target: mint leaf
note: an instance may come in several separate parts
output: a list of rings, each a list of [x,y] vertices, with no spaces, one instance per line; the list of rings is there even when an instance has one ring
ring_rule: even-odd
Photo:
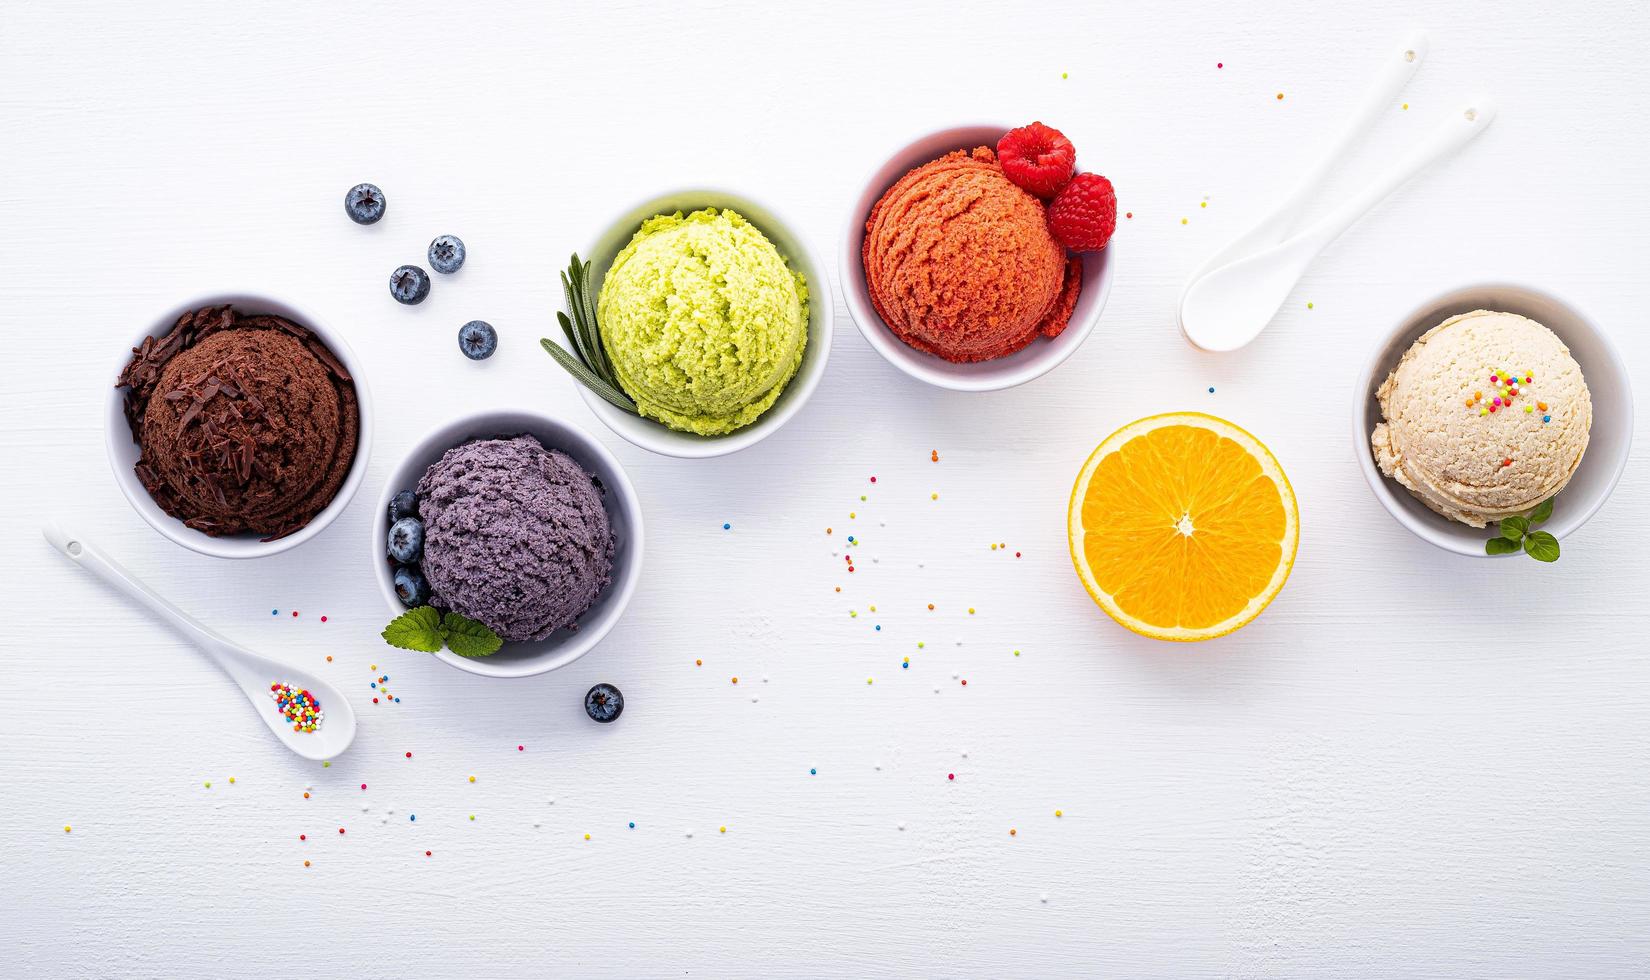
[[[1553,511],[1553,498],[1549,497],[1536,507],[1528,516],[1528,520],[1531,525],[1538,525],[1544,522],[1550,518]]]
[[[1544,531],[1531,532],[1524,540],[1523,547],[1526,553],[1536,560],[1549,563],[1557,561],[1560,555],[1559,543],[1553,535]]]
[[[447,646],[457,655],[465,657],[483,657],[491,655],[501,648],[503,641],[496,633],[484,625],[454,612],[448,612],[442,621]]]
[[[1529,531],[1529,522],[1525,518],[1514,516],[1503,519],[1500,523],[1500,532],[1502,537],[1514,542],[1518,541]]]
[[[390,622],[382,632],[382,636],[389,645],[399,648],[429,653],[439,652],[443,645],[443,632],[439,614],[432,606],[422,606],[408,611]]]
[[[1520,543],[1504,537],[1496,537],[1487,540],[1485,544],[1485,551],[1487,555],[1497,555],[1513,553],[1520,550]]]

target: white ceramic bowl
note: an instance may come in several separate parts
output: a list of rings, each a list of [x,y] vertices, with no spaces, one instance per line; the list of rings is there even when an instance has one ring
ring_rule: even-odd
[[[394,590],[392,566],[386,554],[389,503],[397,492],[414,489],[426,470],[448,450],[470,440],[531,434],[547,448],[565,452],[599,481],[615,540],[612,581],[578,622],[578,629],[561,629],[542,641],[506,643],[500,651],[486,658],[464,658],[444,649],[435,657],[466,672],[491,677],[523,677],[543,673],[569,664],[597,645],[620,619],[637,586],[641,572],[644,537],[642,515],[636,490],[616,459],[599,441],[564,420],[532,410],[493,410],[461,417],[426,435],[393,468],[381,494],[375,519],[370,523],[372,558],[379,584],[393,617],[405,611]]]
[[[618,252],[628,243],[643,222],[659,214],[688,213],[708,207],[734,210],[763,232],[794,270],[806,277],[808,292],[808,338],[800,368],[772,407],[751,424],[726,435],[710,437],[673,430],[656,421],[632,415],[609,404],[577,381],[573,382],[584,401],[609,428],[633,444],[663,455],[685,458],[705,458],[729,454],[747,448],[774,433],[802,408],[824,375],[833,339],[833,292],[825,266],[793,226],[768,206],[736,193],[715,189],[690,188],[661,194],[638,203],[620,213],[580,256],[591,263],[592,294],[599,296],[601,284]],[[554,332],[556,342],[567,345],[559,327]]]
[[[1074,354],[1097,325],[1112,284],[1114,243],[1099,252],[1082,253],[1083,279],[1081,292],[1068,325],[1057,338],[1039,338],[1012,355],[982,362],[954,363],[908,346],[891,331],[875,310],[866,284],[862,254],[866,222],[874,205],[892,185],[908,172],[953,150],[992,146],[1012,127],[999,124],[978,124],[943,129],[922,137],[900,149],[870,174],[848,214],[839,253],[838,273],[849,313],[869,344],[894,366],[914,378],[942,388],[964,391],[994,391],[1026,383],[1053,369]]]
[[[140,455],[124,413],[125,389],[114,388],[113,381],[131,360],[131,350],[123,351],[112,374],[107,402],[105,431],[107,450],[119,487],[138,514],[165,537],[195,552],[213,557],[241,559],[269,556],[294,548],[320,533],[347,507],[363,480],[370,455],[373,426],[372,402],[361,364],[341,335],[314,314],[279,300],[249,292],[224,292],[198,297],[178,305],[149,322],[130,346],[139,347],[146,337],[165,335],[184,313],[204,307],[229,304],[244,312],[281,315],[311,330],[350,372],[355,386],[359,413],[359,432],[355,456],[350,469],[333,500],[307,526],[287,536],[267,542],[255,534],[214,537],[188,527],[161,509],[138,479],[133,468]]]
[[[1435,514],[1396,481],[1383,476],[1373,458],[1370,441],[1374,427],[1383,419],[1375,393],[1415,339],[1452,315],[1483,309],[1523,315],[1547,326],[1569,349],[1581,368],[1591,393],[1593,417],[1589,441],[1580,465],[1567,486],[1556,496],[1553,515],[1541,528],[1561,539],[1584,524],[1605,502],[1624,470],[1631,446],[1633,411],[1631,388],[1624,363],[1604,332],[1574,307],[1553,296],[1527,287],[1504,284],[1481,284],[1455,290],[1421,304],[1376,345],[1354,390],[1352,428],[1353,448],[1363,474],[1377,499],[1398,522],[1425,541],[1458,554],[1485,558],[1485,541],[1496,533],[1493,526],[1479,530]]]

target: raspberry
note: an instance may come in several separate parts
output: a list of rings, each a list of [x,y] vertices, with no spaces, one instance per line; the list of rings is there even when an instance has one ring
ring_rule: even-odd
[[[1059,131],[1038,122],[1011,130],[1000,139],[995,150],[1005,175],[1015,184],[1033,195],[1045,200],[1055,197],[1071,178],[1075,162],[1075,150],[1071,142]]]
[[[1055,238],[1072,251],[1098,251],[1107,245],[1116,227],[1116,200],[1114,188],[1108,179],[1098,174],[1084,173],[1075,176],[1048,206],[1048,223]]]

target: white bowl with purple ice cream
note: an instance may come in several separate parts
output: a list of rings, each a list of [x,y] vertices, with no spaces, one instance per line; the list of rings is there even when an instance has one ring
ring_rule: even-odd
[[[599,442],[566,421],[531,410],[493,410],[461,417],[424,436],[391,471],[372,524],[373,559],[378,581],[394,617],[408,610],[397,585],[410,593],[410,606],[428,605],[457,612],[492,629],[505,641],[502,649],[487,657],[463,657],[446,648],[433,656],[466,672],[493,677],[525,677],[564,667],[596,646],[618,622],[639,581],[643,548],[643,521],[636,490],[614,456]],[[391,512],[401,491],[414,491],[422,539],[416,560],[403,563],[390,558]]]

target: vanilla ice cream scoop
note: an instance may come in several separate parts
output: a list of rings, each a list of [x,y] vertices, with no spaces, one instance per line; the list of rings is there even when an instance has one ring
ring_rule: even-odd
[[[1477,527],[1526,511],[1562,490],[1575,472],[1587,447],[1592,418],[1591,397],[1579,365],[1556,335],[1542,324],[1515,314],[1480,310],[1451,317],[1425,333],[1411,346],[1376,393],[1384,419],[1370,437],[1377,466],[1434,511],[1454,521]]]

